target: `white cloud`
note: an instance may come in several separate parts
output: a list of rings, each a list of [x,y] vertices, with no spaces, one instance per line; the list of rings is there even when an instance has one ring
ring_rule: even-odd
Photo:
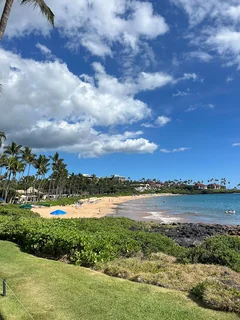
[[[206,18],[217,19],[226,15],[226,13],[229,8],[229,6],[235,2],[236,4],[235,0],[210,0],[206,1],[198,0],[171,0],[174,4],[184,9],[186,12],[189,18],[189,22],[191,27],[193,27],[199,24],[205,20]]]
[[[198,79],[198,76],[194,73],[184,73],[184,75],[182,79],[186,79],[187,80],[191,79],[196,80]]]
[[[156,125],[162,127],[166,125],[167,123],[171,122],[171,118],[170,118],[166,116],[160,116],[156,119],[155,124]]]
[[[229,76],[226,78],[226,82],[228,83],[233,81],[235,79],[233,77]]]
[[[183,76],[175,80],[173,80],[173,84],[174,82],[175,84],[181,81],[189,80],[198,81],[202,82],[203,80],[202,78],[198,78],[200,77],[195,73],[184,73]]]
[[[185,147],[179,147],[181,148],[169,149],[160,149],[160,152],[165,153],[177,153],[186,151],[190,149],[191,148]]]
[[[117,135],[108,133],[109,127],[118,125],[131,124],[147,118],[151,115],[151,111],[145,103],[135,98],[135,94],[144,90],[151,90],[165,85],[170,81],[171,77],[167,75],[165,80],[163,74],[141,74],[135,79],[120,80],[107,74],[101,64],[97,63],[93,65],[95,72],[94,77],[84,74],[79,77],[70,72],[66,65],[57,60],[40,62],[29,59],[24,59],[20,56],[4,50],[0,48],[0,70],[1,80],[4,84],[4,93],[1,98],[1,111],[0,124],[1,130],[5,131],[9,138],[38,149],[57,149],[72,152],[77,152],[82,156],[98,156],[114,152],[134,152],[139,153],[152,152],[157,148],[156,144],[150,142],[142,137],[143,132],[127,132]],[[101,131],[95,129],[96,125],[103,127]],[[146,83],[142,82],[145,77]]]
[[[186,112],[190,112],[194,111],[198,109],[214,109],[215,107],[215,105],[210,103],[211,104],[207,104],[197,103],[193,105],[191,105],[184,111]]]
[[[55,15],[55,27],[63,37],[69,41],[68,46],[75,49],[81,45],[88,49],[92,54],[100,56],[112,55],[112,45],[117,42],[125,47],[129,47],[136,51],[140,42],[157,38],[168,31],[168,27],[163,17],[155,12],[151,3],[134,0],[113,0],[109,1],[101,0],[80,0],[76,1],[60,0],[48,0],[48,4]],[[30,6],[20,7],[20,1],[14,1],[13,8],[6,31],[6,35],[10,37],[18,37],[28,35],[33,32],[42,34],[45,36],[50,34],[51,28],[39,12]],[[4,5],[0,4],[0,12]]]
[[[220,55],[223,55],[226,59],[230,61],[229,65],[237,64],[239,68],[240,66],[240,32],[238,32],[228,28],[225,28],[220,30],[215,34],[209,37],[206,42],[208,44],[215,48],[216,52],[217,50]]]
[[[165,126],[167,123],[171,122],[172,119],[166,116],[160,116],[153,122],[155,123],[142,123],[141,126],[148,128],[156,128]]]
[[[228,16],[230,17],[237,22],[239,22],[240,16],[240,5],[236,6],[230,6],[226,12],[226,15],[230,15]]]
[[[152,153],[159,147],[154,143],[152,143],[143,138],[138,137],[143,134],[141,131],[137,132],[126,132],[122,134],[109,135],[109,134],[99,132],[92,128],[90,122],[84,122],[71,124],[65,121],[39,121],[33,126],[19,132],[15,131],[9,137],[13,139],[18,139],[18,142],[22,144],[30,144],[30,146],[34,147],[35,151],[48,150],[58,150],[70,153],[78,153],[79,157],[88,158],[93,158],[112,153],[136,153],[140,154],[145,153]]]
[[[37,43],[36,46],[42,53],[46,55],[51,54],[51,50],[49,49],[45,46],[39,43]]]
[[[207,50],[214,51],[218,54],[220,58],[226,60],[225,66],[231,66],[235,64],[240,68],[240,49],[239,44],[240,34],[239,29],[240,7],[238,0],[210,0],[206,1],[198,0],[170,0],[176,5],[185,10],[189,18],[189,22],[191,29],[191,33],[187,35],[191,40],[191,44],[195,44],[198,48],[198,51],[204,50],[204,54]],[[201,59],[210,61],[210,57],[201,55]]]
[[[233,143],[232,145],[233,147],[240,146],[240,143]]]
[[[209,62],[213,59],[212,55],[209,54],[209,53],[201,51],[192,51],[187,54],[187,56],[191,58],[195,58],[200,60],[204,62]]]
[[[177,93],[173,93],[173,95],[171,96],[175,97],[182,96],[180,97],[186,96],[190,94],[190,91],[188,87],[187,91],[183,91],[177,90]]]
[[[50,60],[51,58],[52,60],[56,59],[56,56],[52,54],[51,50],[44,45],[43,45],[39,43],[36,44],[36,48],[38,48],[45,57]]]

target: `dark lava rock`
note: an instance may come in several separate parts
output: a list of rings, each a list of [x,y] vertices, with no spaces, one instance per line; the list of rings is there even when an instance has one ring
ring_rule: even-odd
[[[240,236],[240,226],[230,226],[217,224],[189,223],[172,223],[174,224],[163,225],[165,224],[154,225],[148,232],[158,232],[163,234],[173,239],[177,243],[182,246],[187,247],[193,247],[200,244],[205,238],[218,235],[231,235]]]

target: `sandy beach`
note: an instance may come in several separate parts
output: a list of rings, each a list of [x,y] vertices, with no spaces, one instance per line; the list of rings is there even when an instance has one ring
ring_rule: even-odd
[[[112,197],[108,197],[98,198],[98,202],[94,203],[85,202],[80,206],[71,205],[67,206],[57,206],[36,208],[32,208],[32,211],[39,213],[41,217],[48,218],[100,218],[105,216],[108,214],[113,214],[118,204],[129,201],[139,199],[150,197],[161,196],[167,196],[172,194],[158,194],[154,195],[149,195],[132,196]],[[52,215],[50,213],[56,210],[62,210],[68,213],[67,214],[58,216]]]

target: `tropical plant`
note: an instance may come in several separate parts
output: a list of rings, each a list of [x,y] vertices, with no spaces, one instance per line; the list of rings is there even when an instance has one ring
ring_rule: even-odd
[[[14,142],[13,141],[11,145],[4,146],[4,154],[6,154],[6,155],[19,158],[19,156],[21,152],[22,145],[18,145],[18,144]]]
[[[47,5],[44,0],[21,0],[21,5],[27,4],[31,5],[35,8],[39,8],[42,14],[45,16],[52,26],[54,26],[54,15],[50,8]],[[5,0],[5,4],[4,7],[0,21],[0,41],[2,40],[8,21],[11,11],[14,0]]]
[[[4,132],[2,131],[0,131],[0,149],[2,147],[3,141],[4,140],[6,140],[6,136]],[[1,88],[1,84],[0,86]]]

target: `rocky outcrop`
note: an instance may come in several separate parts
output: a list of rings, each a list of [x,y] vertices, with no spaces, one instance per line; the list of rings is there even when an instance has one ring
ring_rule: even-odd
[[[159,225],[155,225],[151,227],[150,232],[159,232],[173,239],[177,243],[185,247],[193,247],[199,244],[206,238],[211,236],[220,235],[233,235],[240,236],[240,225],[236,226],[232,226],[216,224],[191,223],[172,223],[174,224],[163,225],[163,224]]]

